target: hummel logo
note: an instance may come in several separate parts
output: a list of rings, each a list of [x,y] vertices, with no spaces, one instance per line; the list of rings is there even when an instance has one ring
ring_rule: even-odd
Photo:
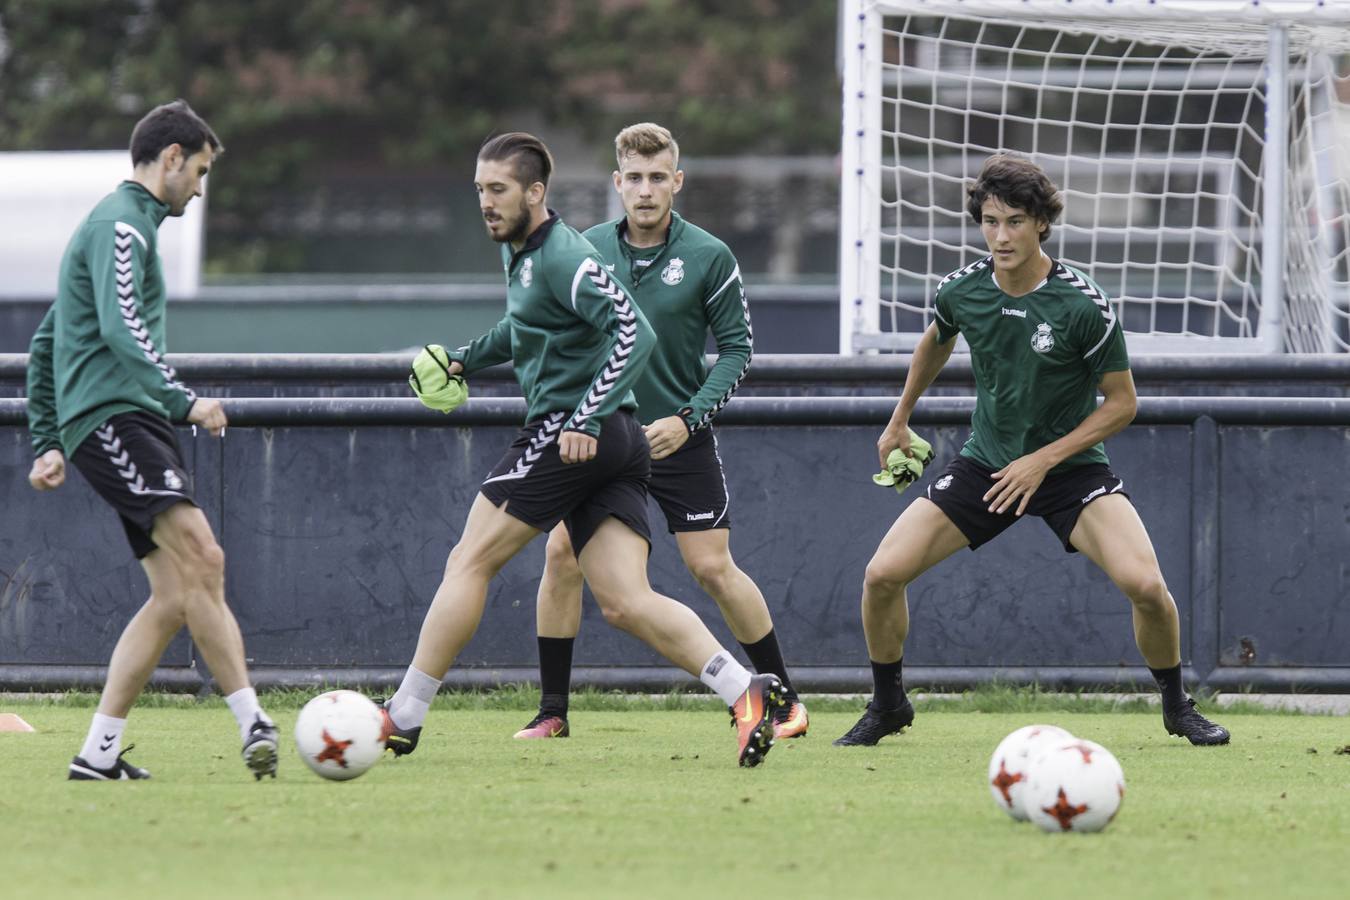
[[[102,740],[107,743],[100,743],[99,748],[101,752],[106,752],[113,747],[116,739],[116,735],[104,735]]]
[[[1012,309],[1002,306],[1001,311],[1004,316],[1013,316],[1026,319],[1026,310]]]
[[[686,513],[686,521],[690,522],[708,520],[715,518],[715,512],[708,512],[704,513]]]

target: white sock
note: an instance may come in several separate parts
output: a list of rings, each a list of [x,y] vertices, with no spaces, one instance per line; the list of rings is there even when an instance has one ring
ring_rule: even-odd
[[[268,722],[272,721],[263,711],[260,705],[254,688],[248,687],[239,690],[229,695],[225,699],[239,726],[242,739],[246,739],[252,726],[259,717]]]
[[[123,718],[115,718],[96,713],[93,717],[85,743],[79,755],[94,768],[107,769],[113,766],[121,750],[121,739],[127,720]]]
[[[749,687],[752,675],[725,650],[720,650],[708,660],[702,669],[699,677],[700,681],[709,687],[729,706],[733,706]]]
[[[389,702],[387,708],[394,725],[401,729],[408,729],[420,727],[426,718],[429,708],[441,685],[441,681],[413,667],[409,666],[401,685]]]

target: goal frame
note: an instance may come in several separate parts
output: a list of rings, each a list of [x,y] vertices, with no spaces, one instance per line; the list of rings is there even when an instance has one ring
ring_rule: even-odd
[[[1300,24],[1350,27],[1350,0],[1169,0],[1166,4],[1143,0],[840,0],[839,52],[841,65],[843,112],[840,159],[839,330],[841,355],[880,349],[910,351],[919,335],[881,332],[881,201],[883,66],[881,57],[883,20],[886,15],[984,17],[1033,23],[1047,16],[1102,23],[1218,20],[1266,30],[1266,96],[1280,101],[1267,103],[1261,181],[1260,309],[1255,338],[1214,338],[1185,335],[1134,335],[1132,341],[1149,352],[1242,352],[1279,353],[1284,351],[1286,203],[1284,172],[1287,166],[1289,115],[1289,27]]]

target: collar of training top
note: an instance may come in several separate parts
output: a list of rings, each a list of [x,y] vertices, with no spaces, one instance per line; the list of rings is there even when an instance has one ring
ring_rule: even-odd
[[[548,208],[549,217],[536,228],[527,238],[522,247],[511,256],[511,267],[513,270],[520,257],[542,246],[554,226],[561,221],[558,212]]]
[[[156,219],[157,225],[168,215],[169,205],[158,198],[147,188],[139,182],[129,179],[121,182],[119,188],[139,196],[140,201],[147,201],[150,205],[149,213]]]

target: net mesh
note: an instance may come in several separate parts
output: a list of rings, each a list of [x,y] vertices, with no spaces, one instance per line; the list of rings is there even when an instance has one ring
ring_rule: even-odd
[[[1125,330],[1136,335],[1226,341],[1255,338],[1260,324],[1265,164],[1267,29],[1250,24],[1107,22],[1044,16],[1031,22],[961,16],[899,15],[882,18],[881,156],[877,182],[881,332],[911,339],[932,321],[932,296],[940,277],[988,253],[978,228],[965,211],[965,191],[987,156],[1006,149],[1024,154],[1043,167],[1064,193],[1065,213],[1045,245],[1047,252],[1087,271],[1115,301]],[[1334,66],[1350,42],[1347,32],[1295,25],[1289,31],[1287,163],[1284,168],[1284,349],[1297,352],[1350,350],[1347,159],[1347,83]]]

